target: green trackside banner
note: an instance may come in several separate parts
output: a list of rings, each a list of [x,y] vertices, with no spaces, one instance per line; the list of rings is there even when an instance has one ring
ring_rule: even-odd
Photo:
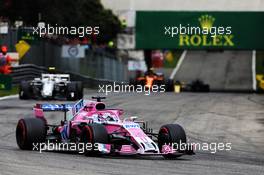
[[[248,50],[255,49],[264,49],[264,12],[188,12],[155,11],[138,11],[136,14],[136,48],[139,49],[244,49]]]

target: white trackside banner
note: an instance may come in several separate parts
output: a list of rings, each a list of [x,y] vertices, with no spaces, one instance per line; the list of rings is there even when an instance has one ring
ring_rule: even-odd
[[[62,54],[61,54],[63,58],[84,58],[85,56],[85,50],[86,46],[76,45],[63,45],[62,48]]]

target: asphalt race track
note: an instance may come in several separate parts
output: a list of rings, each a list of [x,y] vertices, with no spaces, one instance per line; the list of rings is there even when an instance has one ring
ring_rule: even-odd
[[[257,175],[264,174],[264,96],[256,94],[206,93],[186,93],[176,94],[170,93],[156,94],[148,96],[141,94],[127,94],[123,93],[109,95],[105,102],[111,107],[123,108],[126,112],[125,116],[136,115],[150,122],[149,124],[157,131],[162,124],[171,123],[179,123],[184,127],[191,142],[225,142],[232,142],[232,147],[231,151],[219,151],[213,154],[208,151],[197,150],[195,156],[186,156],[173,160],[166,160],[161,157],[112,157],[108,156],[95,158],[73,153],[49,152],[40,153],[36,151],[23,151],[18,149],[15,138],[15,130],[18,119],[22,117],[32,117],[32,106],[37,102],[33,100],[21,101],[16,98],[4,100],[0,101],[0,175],[23,174],[27,175],[66,174],[112,174],[132,174],[136,175],[143,174],[147,175],[150,174],[202,174],[234,174]],[[60,122],[62,115],[49,115],[49,121],[54,122]],[[96,93],[92,91],[86,91],[86,98],[90,97]]]
[[[174,79],[189,83],[195,80],[195,79],[199,79],[210,85],[210,89],[214,91],[252,91],[252,51],[228,51],[218,52],[196,51],[188,51],[184,60]]]

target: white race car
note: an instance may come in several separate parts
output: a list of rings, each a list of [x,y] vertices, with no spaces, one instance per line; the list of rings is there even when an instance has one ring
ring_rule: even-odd
[[[42,73],[41,78],[35,78],[34,80],[30,81],[23,81],[20,83],[19,94],[20,99],[29,99],[33,98],[37,99],[41,98],[46,99],[65,98],[68,100],[77,100],[83,98],[83,89],[82,84],[83,83],[79,82],[70,81],[70,75],[68,74],[43,74]]]

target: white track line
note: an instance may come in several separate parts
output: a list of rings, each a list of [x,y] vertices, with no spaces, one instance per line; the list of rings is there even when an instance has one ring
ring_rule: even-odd
[[[177,64],[173,70],[170,76],[170,79],[174,79],[174,78],[180,67],[186,55],[187,51],[188,50],[184,50],[181,56],[180,57],[180,58]]]
[[[253,81],[251,82],[253,82],[252,87],[253,85],[253,89],[255,92],[257,88],[256,85],[257,87],[256,78],[256,50],[253,50],[252,55],[252,77]]]
[[[18,98],[19,97],[17,93],[16,95],[12,95],[1,97],[0,96],[0,101],[3,100],[15,98]]]

